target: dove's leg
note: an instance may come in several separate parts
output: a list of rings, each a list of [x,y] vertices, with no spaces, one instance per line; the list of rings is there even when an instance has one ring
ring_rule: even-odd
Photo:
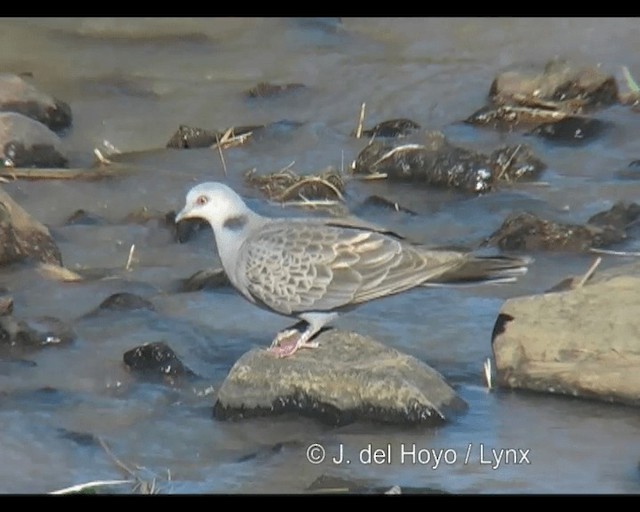
[[[282,331],[277,335],[268,351],[281,358],[292,356],[299,348],[317,348],[319,343],[310,341],[326,324],[337,317],[337,313],[306,313],[298,316],[303,319],[306,324],[306,329],[302,331],[299,330],[300,322],[291,328]]]

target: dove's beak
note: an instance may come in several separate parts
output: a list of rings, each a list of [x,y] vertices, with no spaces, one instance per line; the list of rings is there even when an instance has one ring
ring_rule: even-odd
[[[182,220],[185,219],[190,218],[190,210],[186,205],[181,211],[176,214],[175,221],[176,224]]]

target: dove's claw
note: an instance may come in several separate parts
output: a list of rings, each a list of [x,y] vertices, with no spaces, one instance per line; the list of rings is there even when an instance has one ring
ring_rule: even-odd
[[[315,341],[308,341],[313,333],[309,330],[301,332],[294,328],[292,328],[280,332],[274,339],[270,347],[267,351],[273,354],[277,357],[282,358],[289,357],[301,348],[317,348],[320,344]]]

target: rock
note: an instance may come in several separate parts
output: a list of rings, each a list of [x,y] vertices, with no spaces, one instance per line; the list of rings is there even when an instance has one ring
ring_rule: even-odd
[[[418,214],[414,211],[400,205],[396,202],[393,202],[383,197],[376,195],[368,196],[362,204],[363,207],[368,207],[370,206],[378,208],[383,208],[394,211],[398,212],[402,212],[408,214],[412,216],[416,216]]]
[[[173,350],[164,342],[155,342],[136,347],[124,353],[123,357],[123,361],[127,368],[131,371],[147,378],[160,378],[174,384],[178,378],[195,376],[194,372],[184,365]]]
[[[32,217],[9,196],[4,190],[0,188],[0,265],[5,265],[29,259],[58,265],[62,265],[62,260],[60,252],[48,229]]]
[[[362,420],[384,423],[438,425],[450,420],[451,416],[466,409],[466,404],[445,381],[439,373],[417,359],[356,333],[331,330],[318,335],[319,348],[309,350],[301,350],[288,359],[278,359],[264,349],[254,349],[246,353],[236,362],[220,388],[214,410],[217,419],[236,419],[293,412],[316,418],[326,423],[336,425]]]
[[[22,78],[16,75],[7,73],[0,73],[0,111],[19,113],[43,124],[53,131],[61,131],[71,126],[72,120],[71,110],[68,104],[52,97],[38,90]]]
[[[144,310],[155,311],[155,306],[150,301],[138,295],[126,292],[114,294],[105,299],[98,307],[98,310],[121,311]]]
[[[640,296],[637,292],[640,285],[640,261],[612,268],[595,276],[584,286],[567,291],[508,299],[502,307],[494,328],[492,347],[495,360],[498,384],[503,387],[526,389],[636,405],[640,405],[640,312]]]
[[[16,318],[12,315],[0,316],[0,347],[24,349],[33,349],[42,348],[55,345],[67,344],[71,342],[75,339],[75,335],[72,329],[59,319],[47,316],[38,317],[24,320]]]
[[[548,62],[542,71],[529,67],[518,70],[510,70],[499,74],[491,84],[489,96],[493,102],[500,105],[516,105],[548,108],[552,105],[565,113],[580,114],[586,109],[610,106],[618,102],[618,87],[614,76],[604,73],[597,67],[580,67],[561,59],[555,59]]]
[[[13,298],[7,295],[0,297],[0,316],[5,316],[13,314],[13,305],[14,307]]]
[[[214,289],[231,286],[231,284],[223,268],[211,268],[199,271],[183,281],[180,286],[180,292],[188,292],[199,291],[205,289]]]
[[[178,129],[170,139],[166,146],[167,148],[188,149],[211,147],[219,143],[224,147],[226,145],[239,145],[247,141],[252,138],[257,138],[267,132],[276,133],[283,132],[287,132],[299,127],[303,123],[287,120],[282,120],[264,125],[255,125],[232,127],[222,131],[210,130],[184,125],[180,125]]]
[[[265,82],[261,82],[244,93],[250,98],[270,98],[279,97],[289,93],[301,90],[307,87],[301,83],[295,83],[277,84]]]
[[[585,112],[618,103],[618,88],[614,77],[601,72],[597,67],[589,67],[581,68],[561,60],[551,60],[542,71],[529,68],[505,71],[497,76],[492,83],[489,94],[490,104],[480,109],[467,118],[464,122],[503,130],[512,130],[520,128],[532,128],[532,133],[561,144],[583,144],[589,142],[602,134],[609,123],[584,117]]]
[[[68,217],[64,223],[65,226],[74,225],[104,225],[108,223],[105,218],[96,214],[86,211],[82,209],[78,209],[72,214]]]
[[[61,147],[61,141],[58,136],[41,123],[19,113],[5,112],[0,114],[0,167],[36,167],[53,168],[68,167],[68,161]]]
[[[400,138],[411,134],[422,127],[419,124],[409,119],[405,119],[401,118],[384,121],[375,125],[373,128],[364,130],[362,132],[362,136],[375,138],[376,137],[391,137]],[[351,134],[354,136],[355,132]]]
[[[568,116],[558,122],[543,123],[535,128],[532,133],[556,144],[571,145],[579,145],[588,143],[600,136],[611,125],[600,120],[591,118],[572,116]]]
[[[634,202],[629,204],[619,201],[613,205],[611,209],[595,214],[588,219],[587,223],[591,225],[606,227],[619,230],[626,230],[629,226],[640,218],[640,205]]]
[[[591,217],[585,225],[561,223],[539,217],[529,212],[516,212],[507,217],[500,228],[483,241],[482,246],[496,246],[505,251],[534,251],[541,250],[579,252],[587,251],[592,248],[603,248],[620,242],[626,239],[626,229],[640,214],[640,207],[636,204],[617,203],[608,211],[599,213]]]
[[[500,148],[488,156],[471,150],[454,146],[447,141],[442,132],[434,131],[426,133],[426,143],[397,145],[375,141],[368,145],[360,152],[352,166],[354,174],[376,174],[385,175],[388,180],[422,182],[429,185],[458,189],[478,193],[491,191],[500,181],[515,181],[535,178],[546,166],[535,157],[527,145]]]

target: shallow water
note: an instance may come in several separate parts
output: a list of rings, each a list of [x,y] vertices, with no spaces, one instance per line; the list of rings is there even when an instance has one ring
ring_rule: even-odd
[[[493,76],[510,65],[540,65],[557,55],[588,65],[599,64],[623,83],[621,65],[640,75],[639,36],[636,19],[344,19],[340,22],[292,19],[54,19],[0,20],[0,71],[31,72],[38,87],[70,103],[75,123],[63,140],[74,168],[92,164],[92,150],[107,140],[122,151],[123,176],[99,181],[15,181],[3,187],[34,216],[49,226],[70,269],[107,269],[114,279],[60,284],[19,268],[0,271],[0,284],[12,290],[17,316],[52,315],[72,322],[79,338],[71,346],[48,349],[25,358],[37,363],[3,362],[0,366],[0,492],[45,492],[87,481],[123,477],[111,458],[89,437],[73,437],[70,432],[101,436],[119,458],[157,480],[163,492],[302,492],[323,473],[376,485],[425,487],[453,492],[508,493],[572,492],[611,493],[640,491],[638,409],[575,399],[485,389],[481,364],[491,354],[489,334],[504,298],[545,290],[568,275],[584,273],[594,257],[538,254],[530,272],[514,286],[419,290],[366,305],[338,320],[335,326],[367,334],[419,358],[443,373],[469,404],[469,411],[454,423],[437,429],[408,429],[359,424],[334,429],[294,416],[226,423],[211,419],[212,394],[237,358],[252,347],[268,344],[272,334],[291,322],[253,307],[229,290],[176,294],[176,281],[217,263],[208,230],[183,246],[173,242],[169,231],[155,220],[140,226],[124,221],[127,214],[144,206],[161,213],[182,207],[185,190],[204,179],[226,180],[248,197],[253,207],[274,214],[288,214],[243,185],[242,172],[253,167],[264,174],[291,164],[301,173],[348,165],[366,142],[349,138],[363,101],[367,103],[367,127],[388,118],[409,117],[428,129],[442,129],[453,143],[489,152],[500,145],[525,140],[548,165],[539,185],[523,185],[480,197],[386,183],[351,183],[348,188],[351,205],[371,194],[382,195],[419,213],[416,217],[368,208],[361,215],[427,243],[473,245],[496,229],[511,211],[525,209],[568,222],[581,222],[619,200],[638,200],[640,181],[620,178],[616,174],[636,158],[640,116],[621,106],[601,111],[596,117],[615,123],[602,139],[580,148],[559,147],[531,137],[480,130],[458,123],[484,104]],[[122,353],[138,344],[165,340],[203,380],[182,391],[134,380],[122,366]],[[225,151],[226,177],[217,150],[162,150],[180,124],[216,129],[284,120],[303,121],[303,126]],[[111,313],[83,318],[109,295],[127,290],[153,300],[158,312]],[[278,100],[247,100],[242,92],[262,81],[303,82],[309,88]],[[65,219],[81,208],[107,219],[106,225],[64,226]],[[390,463],[365,464],[359,454],[389,445]],[[307,462],[306,449],[315,442],[324,446],[328,459],[316,465]],[[491,464],[491,449],[512,457],[509,464]],[[124,269],[132,243],[137,247],[131,271]],[[333,464],[341,448],[351,463]],[[619,248],[639,251],[637,238]],[[626,259],[606,257],[602,269]],[[446,455],[436,467],[432,453]]]

